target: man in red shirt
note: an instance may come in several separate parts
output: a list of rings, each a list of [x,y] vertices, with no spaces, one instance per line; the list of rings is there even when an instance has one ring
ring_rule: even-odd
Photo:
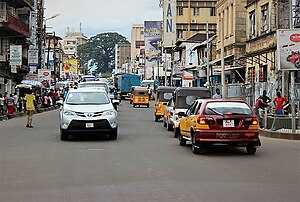
[[[259,117],[259,109],[264,109],[264,108],[269,106],[265,101],[264,103],[263,96],[259,96],[259,98],[258,98],[253,106],[253,109],[256,115]]]
[[[281,93],[279,92],[277,92],[277,98],[276,96],[274,100],[275,108],[275,114],[278,115],[284,115],[283,109],[283,105],[287,103],[288,103],[288,101],[285,97],[281,96]]]

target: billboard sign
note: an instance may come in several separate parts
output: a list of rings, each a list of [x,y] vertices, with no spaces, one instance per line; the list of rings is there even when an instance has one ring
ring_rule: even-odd
[[[284,71],[289,70],[289,71],[293,70],[300,70],[300,29],[286,29],[284,30],[280,29],[282,30],[277,30],[277,48],[278,62],[278,70]]]
[[[176,8],[176,0],[166,0],[164,1],[163,2],[163,37],[164,47],[172,47],[174,42],[176,42],[176,15],[177,17]]]
[[[144,24],[145,47],[146,63],[146,77],[149,78],[155,75],[153,75],[154,66],[156,66],[158,60],[161,54],[162,42],[162,22],[160,21],[145,21]]]

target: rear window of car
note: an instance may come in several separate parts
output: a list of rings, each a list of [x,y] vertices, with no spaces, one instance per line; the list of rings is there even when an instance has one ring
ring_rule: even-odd
[[[97,88],[98,87],[102,88],[108,92],[109,90],[107,85],[103,83],[104,84],[100,83],[81,83],[77,86],[80,88],[95,87]]]
[[[178,97],[176,102],[177,102],[176,106],[178,107],[176,108],[181,108],[185,109],[189,108],[190,105],[196,100],[198,96],[193,95],[189,95],[187,96],[180,96]]]
[[[70,92],[66,100],[66,104],[73,105],[95,105],[108,104],[110,103],[109,99],[106,94],[107,93],[95,92]]]
[[[252,114],[252,110],[250,108],[246,103],[238,102],[231,102],[225,101],[227,102],[209,102],[205,107],[204,113],[208,115],[214,115],[218,114],[221,115],[225,114],[238,115],[250,115]]]

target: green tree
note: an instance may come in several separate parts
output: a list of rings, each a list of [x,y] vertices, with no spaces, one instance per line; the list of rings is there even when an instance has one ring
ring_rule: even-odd
[[[97,35],[90,38],[87,43],[78,47],[78,56],[80,57],[82,64],[86,64],[89,60],[91,60],[96,64],[98,68],[96,71],[99,73],[111,72],[114,66],[115,58],[115,44],[126,44],[130,43],[125,37],[117,33],[113,32],[108,32],[106,33],[101,33]]]

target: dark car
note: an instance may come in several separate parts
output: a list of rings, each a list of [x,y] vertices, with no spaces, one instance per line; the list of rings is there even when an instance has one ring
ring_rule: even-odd
[[[259,139],[258,124],[258,120],[251,108],[245,101],[240,100],[218,99],[197,99],[193,103],[185,113],[180,113],[180,115],[184,117],[180,120],[179,127],[179,137],[180,145],[182,146],[186,145],[186,141],[192,141],[192,149],[193,153],[203,153],[205,147],[216,144],[221,145],[227,145],[237,147],[246,147],[247,152],[250,154],[255,154],[257,146],[262,146]]]

